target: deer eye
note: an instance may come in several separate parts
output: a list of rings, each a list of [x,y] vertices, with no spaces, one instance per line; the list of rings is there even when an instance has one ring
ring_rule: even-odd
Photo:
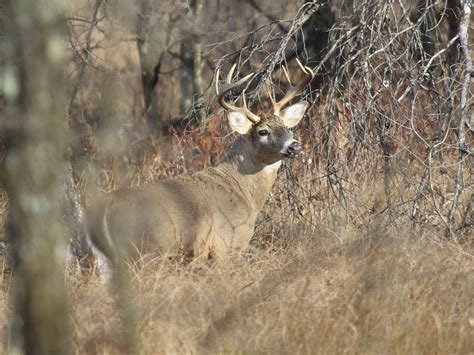
[[[258,135],[262,137],[265,136],[269,135],[269,130],[265,129],[260,130],[258,131]]]

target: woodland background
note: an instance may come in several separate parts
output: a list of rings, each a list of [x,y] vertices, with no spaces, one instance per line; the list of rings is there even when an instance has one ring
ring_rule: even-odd
[[[0,223],[3,260],[0,329],[0,351],[59,353],[204,353],[208,352],[319,353],[469,353],[474,349],[473,176],[472,39],[471,0],[391,0],[248,1],[210,0],[181,1],[125,0],[7,0],[3,6],[2,86]],[[218,67],[226,74],[234,62],[240,75],[256,72],[246,91],[255,113],[270,105],[263,89],[270,84],[279,96],[288,84],[280,68],[284,64],[296,69],[295,57],[315,70],[317,76],[303,96],[312,105],[296,133],[305,153],[282,166],[277,184],[259,219],[250,250],[242,259],[220,267],[200,262],[168,262],[157,256],[146,256],[131,267],[136,322],[136,339],[121,336],[129,325],[120,316],[120,302],[99,284],[81,229],[84,209],[97,194],[194,171],[217,163],[233,140],[223,113],[216,103],[213,84]]]

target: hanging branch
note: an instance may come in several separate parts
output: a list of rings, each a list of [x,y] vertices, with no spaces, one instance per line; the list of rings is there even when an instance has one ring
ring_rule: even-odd
[[[311,17],[311,16],[323,6],[327,4],[328,0],[322,0],[318,1],[315,1],[308,3],[301,7],[299,15],[296,16],[289,27],[285,36],[279,42],[274,53],[273,53],[269,62],[256,76],[259,80],[254,93],[257,93],[266,85],[271,81],[271,76],[276,66],[280,64],[285,58],[285,52],[289,42],[291,41],[294,36]],[[256,94],[253,95],[251,102],[255,99]]]
[[[87,64],[88,59],[91,54],[91,42],[92,34],[97,25],[101,19],[98,17],[99,11],[101,7],[105,0],[96,0],[91,21],[89,22],[90,26],[87,32],[85,37],[84,46],[82,50],[84,57],[82,57],[82,61],[78,71],[77,78],[68,101],[68,120],[70,120],[72,109],[79,90],[83,83],[85,71]],[[76,21],[77,19],[73,17],[69,21]]]

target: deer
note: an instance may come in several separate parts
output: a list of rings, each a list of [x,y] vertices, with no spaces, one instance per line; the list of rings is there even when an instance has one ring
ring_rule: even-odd
[[[122,259],[135,260],[145,253],[158,253],[173,258],[183,253],[193,258],[214,258],[221,259],[244,252],[252,238],[257,218],[271,192],[282,160],[297,156],[302,150],[300,143],[294,139],[291,129],[297,125],[303,117],[308,105],[307,101],[301,101],[282,109],[312,81],[315,73],[296,59],[303,77],[293,86],[287,67],[282,67],[289,85],[285,95],[277,102],[269,92],[272,111],[257,115],[248,108],[244,89],[240,95],[242,104],[238,105],[226,99],[230,92],[248,82],[253,77],[254,72],[232,83],[235,64],[231,68],[223,85],[219,85],[220,72],[216,71],[215,86],[218,102],[227,113],[228,125],[238,136],[220,163],[213,167],[144,185],[116,190],[99,198],[93,206],[86,211],[87,241],[95,257],[99,275],[103,283],[109,283],[113,278],[117,263]]]

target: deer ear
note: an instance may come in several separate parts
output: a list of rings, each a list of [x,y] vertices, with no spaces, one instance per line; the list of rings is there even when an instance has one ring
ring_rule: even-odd
[[[296,126],[302,118],[303,117],[305,112],[308,105],[307,101],[303,101],[296,104],[290,106],[284,110],[281,116],[284,122],[286,127],[291,128]]]
[[[240,134],[245,134],[249,131],[252,126],[252,122],[242,113],[240,112],[232,111],[228,113],[228,118],[229,124],[232,130],[239,133]]]

